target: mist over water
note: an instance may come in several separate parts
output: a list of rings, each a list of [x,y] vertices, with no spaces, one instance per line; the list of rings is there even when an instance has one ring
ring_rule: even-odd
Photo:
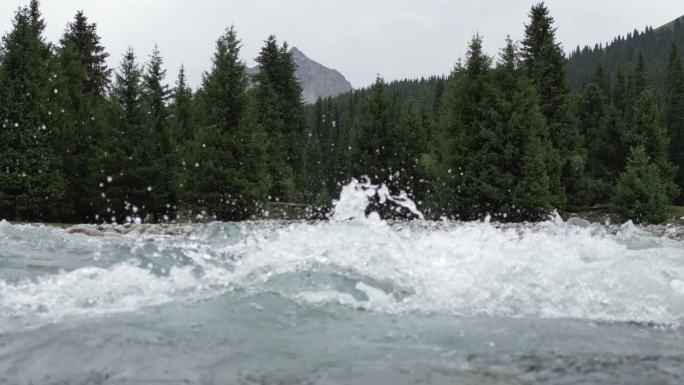
[[[539,224],[502,229],[489,222],[387,222],[365,211],[371,196],[422,216],[406,196],[393,196],[383,187],[355,181],[344,188],[329,221],[217,223],[202,225],[190,236],[177,237],[156,235],[89,237],[52,228],[0,223],[0,383],[242,383],[519,383],[532,382],[615,383],[677,383],[684,375],[684,246],[680,242],[654,237],[626,224],[614,236],[598,225],[588,228],[570,227],[557,218]]]

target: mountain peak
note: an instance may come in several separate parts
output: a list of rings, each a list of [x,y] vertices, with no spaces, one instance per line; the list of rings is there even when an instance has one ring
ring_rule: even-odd
[[[296,47],[294,46],[290,48],[290,53],[294,55],[298,55],[305,56],[303,52]]]
[[[302,87],[303,100],[307,103],[314,103],[319,98],[333,97],[352,90],[353,88],[349,81],[340,73],[336,70],[324,66],[308,57],[297,47],[293,46],[289,51],[292,55],[294,61],[297,66],[296,75],[299,80]]]
[[[351,83],[338,71],[324,66],[308,57],[299,49],[293,46],[289,51],[292,56],[297,68],[296,75],[302,88],[302,96],[305,103],[312,104],[316,102],[318,98],[334,97],[353,90]],[[258,66],[246,70],[250,74],[255,74],[258,70]]]

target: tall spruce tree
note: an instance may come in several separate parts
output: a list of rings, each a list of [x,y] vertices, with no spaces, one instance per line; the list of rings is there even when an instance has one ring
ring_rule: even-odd
[[[359,126],[355,136],[354,150],[356,159],[354,173],[359,176],[367,176],[376,182],[387,182],[393,173],[398,171],[395,166],[396,160],[393,140],[397,139],[393,135],[395,122],[394,118],[395,114],[394,108],[386,93],[384,80],[378,76],[375,82],[371,87],[370,93],[364,103]]]
[[[637,61],[632,71],[627,77],[624,94],[622,98],[622,108],[618,123],[619,124],[620,140],[618,144],[618,155],[622,161],[622,168],[626,165],[628,156],[632,149],[639,146],[643,146],[647,156],[660,170],[660,174],[667,188],[668,196],[672,199],[678,195],[678,189],[674,181],[678,169],[670,161],[670,139],[663,123],[661,107],[650,89],[650,81],[647,76],[647,70],[642,56],[638,55]]]
[[[464,68],[456,66],[443,101],[441,117],[441,126],[444,145],[441,152],[442,168],[441,177],[435,180],[437,190],[443,190],[439,195],[443,207],[447,216],[468,220],[476,219],[486,214],[495,212],[508,193],[502,186],[499,179],[501,175],[496,168],[501,162],[501,126],[494,121],[493,107],[496,94],[492,79],[491,59],[482,52],[482,39],[476,35],[470,43]]]
[[[424,92],[417,101],[409,98],[399,115],[398,123],[393,127],[392,138],[396,169],[392,181],[396,188],[407,192],[410,197],[421,203],[427,198],[429,186],[423,157],[428,153],[429,132],[432,125],[432,106],[428,103],[427,96]]]
[[[279,47],[275,37],[270,35],[256,60],[260,69],[254,78],[255,82],[256,120],[268,136],[268,167],[270,178],[270,196],[272,200],[279,201],[302,202],[306,199],[305,189],[307,184],[306,171],[306,142],[304,132],[305,122],[302,101],[302,90],[295,75],[296,66],[286,43]]]
[[[131,47],[123,56],[116,74],[111,94],[111,123],[105,141],[102,161],[105,179],[100,185],[102,195],[100,217],[103,221],[130,221],[137,218],[145,219],[148,213],[147,203],[152,189],[148,177],[148,169],[152,161],[152,156],[146,147],[152,141],[145,126],[146,120],[143,98],[142,71],[136,60],[136,55]]]
[[[551,173],[552,181],[557,180],[562,181],[563,186],[557,186],[553,182],[551,187],[554,195],[554,205],[561,209],[565,207],[566,202],[571,206],[577,206],[582,204],[580,195],[585,187],[583,178],[586,156],[583,150],[583,141],[571,112],[569,95],[570,91],[566,78],[565,64],[566,60],[561,45],[556,42],[556,30],[554,26],[554,21],[544,3],[540,3],[532,7],[529,16],[531,21],[525,27],[525,36],[522,42],[522,56],[527,74],[535,85],[540,98],[540,105],[547,122],[551,139],[554,146],[560,153],[562,165],[560,177]]]
[[[670,159],[678,169],[675,180],[681,192],[684,188],[684,70],[678,50],[677,45],[673,43],[670,52],[668,63],[666,79],[666,88],[664,106],[664,118],[665,126],[671,139],[670,148]],[[683,203],[684,199],[680,194],[676,202]]]
[[[624,73],[622,69],[617,71],[614,84],[612,90],[611,94],[613,103],[616,108],[620,114],[624,114],[626,110],[627,98],[627,89],[626,78]]]
[[[499,167],[498,184],[500,189],[509,196],[502,199],[494,214],[501,220],[542,220],[551,212],[553,199],[550,189],[549,165],[558,164],[559,160],[558,152],[552,146],[544,119],[539,107],[539,99],[533,84],[519,67],[518,53],[514,44],[509,37],[506,46],[503,50],[495,75],[497,90],[495,109],[497,123],[501,126],[500,141],[501,162]]]
[[[68,24],[64,34],[60,40],[58,51],[60,103],[65,111],[60,122],[60,147],[66,182],[66,211],[63,218],[72,221],[93,221],[97,210],[94,206],[98,196],[97,185],[104,179],[100,172],[102,166],[97,163],[99,148],[102,142],[106,124],[104,111],[111,70],[107,68],[106,60],[108,56],[100,42],[96,24],[90,23],[82,11],[78,11],[73,20]]]
[[[245,220],[257,214],[265,201],[268,187],[266,169],[265,136],[260,126],[256,124],[253,108],[248,93],[248,81],[245,64],[239,57],[241,45],[235,30],[232,26],[217,41],[211,70],[204,74],[201,97],[206,113],[206,125],[201,128],[198,135],[196,153],[196,165],[192,185],[197,196],[196,203],[210,215],[219,220]]]
[[[594,76],[593,83],[596,83],[603,93],[606,98],[610,101],[611,91],[611,83],[610,74],[607,73],[602,63],[598,63]]]
[[[166,71],[163,67],[163,60],[157,47],[155,46],[143,76],[142,87],[142,98],[145,117],[145,134],[148,140],[145,144],[145,150],[148,154],[149,164],[145,165],[145,173],[149,182],[147,199],[145,205],[154,222],[167,221],[174,218],[177,204],[175,176],[175,165],[168,113],[168,102],[171,96],[171,92],[165,82]]]
[[[671,163],[669,159],[669,146],[670,140],[665,127],[663,127],[660,107],[655,98],[649,90],[644,90],[635,102],[633,109],[632,119],[628,121],[629,129],[623,132],[624,138],[622,143],[631,147],[643,146],[647,156],[658,167],[669,198],[673,199],[678,195],[679,191],[674,181],[677,170],[676,166]]]
[[[335,193],[336,171],[336,166],[339,150],[335,135],[336,133],[338,121],[336,121],[337,115],[330,98],[324,99],[319,98],[313,107],[315,112],[311,117],[313,120],[309,122],[309,131],[310,140],[317,142],[308,146],[307,170],[308,172],[311,190],[322,189],[319,201],[322,203],[329,204],[331,199],[331,195]]]
[[[613,202],[620,211],[626,218],[638,221],[648,221],[657,223],[665,219],[665,207],[668,202],[667,181],[662,180],[659,167],[650,160],[644,147],[638,146],[630,150],[625,171],[619,175]]]
[[[645,61],[641,52],[637,53],[637,60],[635,65],[627,80],[627,97],[633,100],[639,97],[642,92],[650,88],[648,76]]]
[[[180,148],[186,143],[190,142],[194,138],[195,132],[193,110],[193,92],[187,82],[184,66],[180,66],[178,76],[171,97],[170,116],[172,132],[171,136],[175,144]]]
[[[62,204],[65,186],[60,158],[55,147],[58,131],[55,123],[60,110],[56,100],[58,89],[51,46],[43,38],[45,26],[37,0],[32,0],[28,6],[19,9],[15,14],[12,30],[3,37],[3,51],[0,57],[0,122],[3,126],[0,135],[0,217],[12,220],[36,220],[55,219]]]
[[[181,66],[175,86],[172,93],[169,117],[172,143],[174,151],[173,160],[175,163],[175,189],[177,193],[179,208],[186,209],[191,206],[192,194],[188,186],[192,169],[193,157],[193,147],[196,134],[196,129],[194,109],[195,107],[193,91],[187,83],[184,66]]]
[[[586,174],[588,182],[588,189],[589,196],[585,197],[587,204],[604,203],[609,198],[617,173],[620,169],[620,161],[616,159],[618,150],[617,146],[620,140],[620,134],[617,129],[614,119],[610,119],[611,111],[609,102],[599,83],[593,82],[588,85],[576,100],[576,108],[579,125],[582,135],[586,138],[587,150],[587,163]]]
[[[331,198],[327,191],[326,179],[324,174],[326,165],[324,164],[322,143],[326,138],[329,133],[327,130],[319,131],[312,130],[312,127],[308,127],[306,135],[306,160],[307,186],[309,203],[318,208],[322,208],[330,203]]]

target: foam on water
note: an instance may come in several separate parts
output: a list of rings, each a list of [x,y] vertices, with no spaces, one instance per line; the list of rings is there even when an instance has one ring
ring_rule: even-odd
[[[653,237],[628,224],[615,236],[598,226],[583,228],[567,226],[557,218],[535,226],[501,229],[490,223],[411,222],[389,223],[364,213],[370,196],[386,194],[382,186],[354,183],[344,188],[331,220],[314,223],[278,223],[208,224],[189,237],[141,236],[112,236],[96,239],[52,229],[0,223],[0,272],[10,264],[14,270],[37,269],[33,276],[0,277],[0,332],[38,326],[66,319],[134,311],[171,302],[196,301],[231,293],[248,296],[272,292],[306,306],[320,307],[334,304],[386,313],[448,314],[467,317],[476,316],[561,318],[677,324],[684,316],[684,246],[679,242]],[[64,261],[60,269],[44,270],[45,265],[58,266]]]

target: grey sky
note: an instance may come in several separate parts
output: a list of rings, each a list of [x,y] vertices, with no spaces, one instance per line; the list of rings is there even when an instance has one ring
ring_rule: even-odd
[[[180,64],[185,64],[190,81],[195,86],[199,84],[201,73],[209,68],[215,40],[227,26],[234,24],[243,42],[243,57],[251,66],[265,38],[271,33],[301,49],[307,56],[341,72],[357,87],[369,85],[378,73],[388,80],[448,73],[458,58],[463,56],[467,42],[477,31],[485,38],[485,49],[491,54],[497,53],[508,33],[515,40],[520,39],[529,8],[535,0],[500,0],[478,1],[448,0],[239,0],[42,0],[42,7],[47,23],[47,38],[56,42],[76,10],[83,9],[91,21],[97,22],[100,35],[111,56],[110,65],[114,68],[128,45],[132,46],[141,60],[145,60],[154,43],[158,43],[169,71],[169,82],[173,82]],[[684,14],[684,3],[680,0],[631,0],[611,1],[589,0],[547,0],[547,4],[556,20],[559,38],[567,50],[575,46],[607,41],[616,35],[649,25],[658,26]],[[29,0],[0,0],[0,31],[5,32],[10,28],[14,10]]]

